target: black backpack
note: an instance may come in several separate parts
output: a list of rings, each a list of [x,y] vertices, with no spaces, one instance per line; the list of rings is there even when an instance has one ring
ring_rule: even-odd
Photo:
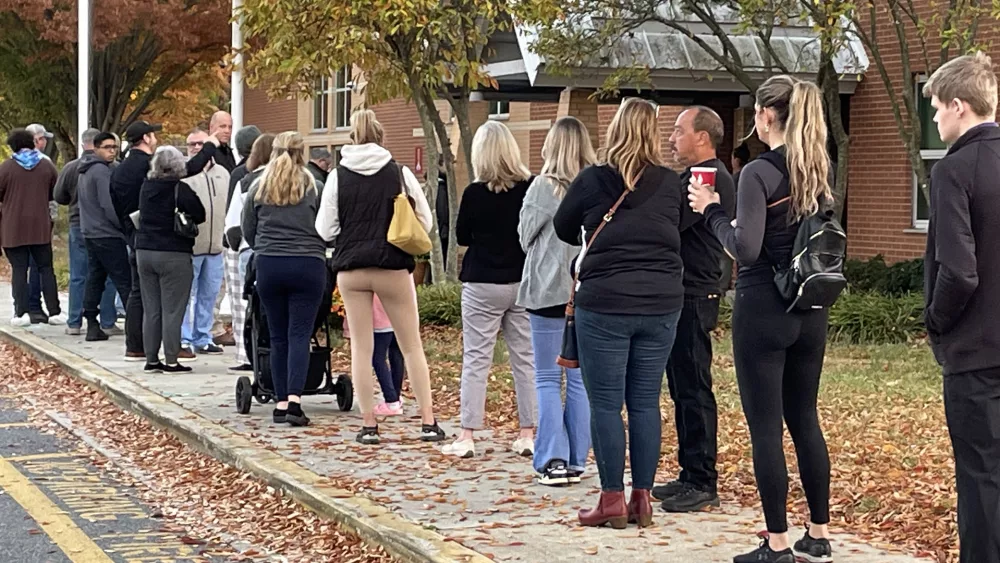
[[[772,264],[775,271],[775,283],[782,297],[791,304],[786,311],[824,309],[832,306],[846,287],[847,281],[843,273],[846,257],[847,235],[832,211],[822,206],[817,213],[801,221],[794,242],[791,262],[786,265]],[[790,180],[785,159],[772,150],[760,156],[780,170],[786,182]]]

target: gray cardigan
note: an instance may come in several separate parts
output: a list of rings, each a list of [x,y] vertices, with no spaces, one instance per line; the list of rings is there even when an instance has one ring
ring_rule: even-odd
[[[555,183],[547,177],[538,175],[529,187],[522,206],[518,230],[521,246],[527,256],[516,303],[528,309],[537,310],[568,303],[572,282],[571,263],[579,252],[579,247],[564,243],[557,237],[552,220],[561,202],[555,193]]]

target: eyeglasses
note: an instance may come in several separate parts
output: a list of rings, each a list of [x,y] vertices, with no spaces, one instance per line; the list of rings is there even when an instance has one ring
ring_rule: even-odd
[[[190,148],[203,147],[205,143],[203,142],[190,142],[186,145]]]
[[[99,146],[98,149],[102,150],[117,151],[118,147],[115,145],[105,145],[103,146]]]
[[[660,106],[655,102],[651,100],[642,98],[634,97],[626,97],[622,99],[620,104],[620,108],[624,106],[629,100],[636,100],[644,102],[650,105],[654,110],[656,116],[658,117]]]

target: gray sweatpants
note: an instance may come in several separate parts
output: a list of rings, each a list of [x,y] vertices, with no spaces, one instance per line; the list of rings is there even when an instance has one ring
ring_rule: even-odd
[[[536,426],[537,412],[534,379],[533,353],[528,313],[524,308],[516,305],[519,283],[507,284],[464,283],[462,294],[462,314],[464,351],[461,384],[461,428],[474,430],[483,428],[488,379],[498,333],[502,327],[509,354],[514,381],[520,425],[524,429]]]
[[[143,325],[143,340],[147,363],[154,363],[158,361],[159,350],[162,342],[164,353],[164,359],[167,364],[175,364],[181,347],[181,327],[189,298],[193,276],[192,255],[188,253],[144,250],[136,250],[136,259],[144,312]]]

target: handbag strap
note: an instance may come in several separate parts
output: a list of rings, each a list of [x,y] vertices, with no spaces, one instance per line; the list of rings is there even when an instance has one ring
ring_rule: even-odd
[[[604,228],[613,218],[615,214],[628,195],[631,191],[626,187],[622,194],[609,210],[603,217],[602,220],[591,235],[587,243],[586,250],[588,254],[592,249],[592,245],[594,241]],[[569,315],[571,314],[575,303],[575,296],[582,264],[582,259],[577,264],[569,301],[567,307]]]
[[[179,204],[178,200],[179,188],[180,181],[178,180],[175,184],[174,190],[175,202],[175,210],[174,208],[175,214],[179,211]]]

